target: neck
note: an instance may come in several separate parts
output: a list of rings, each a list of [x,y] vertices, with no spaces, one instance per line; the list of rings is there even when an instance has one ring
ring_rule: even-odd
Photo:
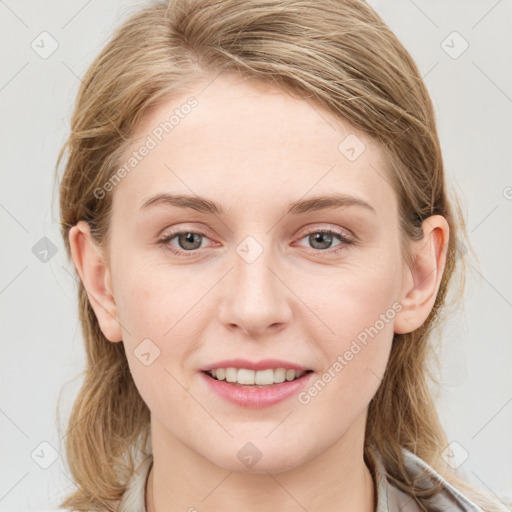
[[[165,437],[165,443],[158,442],[164,438],[152,437],[153,462],[146,485],[146,512],[165,512],[169,510],[194,510],[199,509],[203,512],[215,511],[224,508],[252,512],[276,509],[285,512],[294,512],[300,509],[314,511],[374,512],[376,505],[375,486],[370,472],[363,459],[363,443],[355,443],[353,438],[343,439],[315,458],[288,471],[278,473],[252,474],[231,472],[208,462],[174,438]],[[159,434],[160,428],[154,429],[152,424],[152,433]]]

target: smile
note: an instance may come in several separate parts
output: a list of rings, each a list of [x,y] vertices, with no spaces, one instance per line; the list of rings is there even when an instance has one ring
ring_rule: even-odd
[[[315,374],[312,370],[296,370],[280,368],[260,370],[251,370],[244,368],[226,367],[200,371],[199,374],[203,379],[208,389],[220,398],[238,407],[258,409],[272,406],[295,396],[304,388]]]
[[[309,373],[313,370],[297,371],[293,369],[278,368],[274,369],[271,368],[257,371],[250,369],[229,367],[227,368],[219,368],[206,371],[205,373],[216,380],[246,386],[268,386],[298,379],[306,373]]]

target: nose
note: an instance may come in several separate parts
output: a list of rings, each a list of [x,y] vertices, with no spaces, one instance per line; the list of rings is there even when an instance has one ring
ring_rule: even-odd
[[[224,326],[231,330],[240,330],[248,337],[255,338],[269,335],[283,329],[290,321],[292,315],[291,300],[292,293],[286,283],[286,278],[272,251],[266,248],[253,260],[249,252],[256,251],[255,247],[251,246],[250,251],[235,251],[233,255],[233,267],[225,279],[218,311],[219,319]]]

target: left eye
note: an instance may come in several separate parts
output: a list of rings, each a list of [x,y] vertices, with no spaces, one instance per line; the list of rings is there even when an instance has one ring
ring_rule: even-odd
[[[333,230],[317,230],[307,233],[301,240],[307,238],[310,244],[313,244],[313,248],[322,252],[326,252],[325,250],[330,248],[334,238],[338,238],[340,242],[332,252],[336,252],[341,249],[347,244],[353,243],[351,242],[353,241],[341,233]],[[317,243],[318,247],[314,247]]]

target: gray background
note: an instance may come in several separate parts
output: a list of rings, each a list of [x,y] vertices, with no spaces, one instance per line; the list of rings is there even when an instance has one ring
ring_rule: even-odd
[[[120,21],[144,3],[140,1],[0,0],[0,93],[1,117],[0,156],[1,160],[0,217],[2,240],[0,286],[1,329],[0,386],[0,511],[51,510],[74,485],[64,466],[62,433],[57,430],[56,405],[61,389],[64,421],[81,382],[84,354],[76,310],[75,285],[59,234],[57,200],[52,181],[56,155],[68,132],[72,105],[82,74]],[[512,320],[512,175],[511,171],[512,85],[512,4],[510,0],[451,1],[431,0],[370,0],[416,60],[434,100],[449,181],[460,196],[479,264],[470,259],[464,309],[449,317],[443,337],[441,391],[437,399],[440,415],[457,460],[464,475],[472,482],[496,494],[512,498],[512,349],[511,337]],[[44,263],[31,250],[45,236],[55,244],[56,254],[49,253]],[[39,36],[46,30],[59,45],[55,52],[43,59],[30,45],[40,45],[39,53],[51,48],[49,36]],[[58,452],[55,462],[45,469],[40,466],[51,462],[51,448],[40,443],[47,442]],[[459,55],[466,43],[470,46]]]

